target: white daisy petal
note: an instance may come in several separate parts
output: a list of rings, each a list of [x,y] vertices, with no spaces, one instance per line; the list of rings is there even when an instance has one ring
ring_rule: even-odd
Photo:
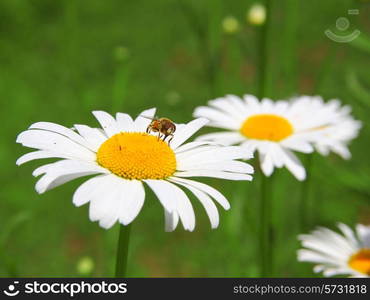
[[[119,220],[123,225],[127,225],[131,223],[135,219],[139,213],[144,203],[145,197],[145,191],[143,186],[141,182],[137,180],[124,180],[117,178],[120,183],[119,189],[121,205],[121,211],[120,215]]]
[[[298,151],[304,153],[309,153],[313,152],[314,149],[312,145],[307,141],[300,139],[302,140],[298,140],[293,138],[288,138],[281,142],[281,143],[283,146],[295,151]]]
[[[219,132],[217,133],[212,133],[203,135],[198,138],[197,141],[215,141],[220,144],[223,145],[228,146],[236,144],[238,144],[246,139],[239,133],[237,132]]]
[[[151,120],[155,117],[156,109],[154,108],[150,108],[152,109],[145,110],[140,114],[138,116],[135,120],[134,124],[135,128],[135,131],[141,132],[145,132],[148,126],[151,122]]]
[[[191,171],[186,171],[178,172],[174,173],[174,176],[181,177],[203,177],[218,178],[232,180],[245,180],[250,181],[253,179],[251,175],[235,173],[225,172],[221,171],[207,170],[193,170]]]
[[[100,189],[96,190],[96,193],[93,198],[90,202],[89,212],[89,216],[91,221],[99,221],[99,225],[104,228],[108,229],[114,225],[118,221],[119,215],[119,210],[116,208],[120,206],[120,193],[118,192],[118,188],[115,181],[106,180],[105,186],[101,186]],[[112,175],[106,178],[112,177],[114,176]]]
[[[165,231],[167,232],[171,232],[175,230],[178,224],[179,218],[177,212],[171,212],[173,213],[168,212],[165,208],[164,213],[165,211]]]
[[[195,218],[194,211],[191,204],[189,199],[183,191],[175,185],[169,182],[165,181],[145,180],[145,181],[154,192],[160,200],[165,208],[168,212],[177,212],[179,216],[185,230],[193,231],[195,226]],[[168,203],[175,207],[169,209]]]
[[[205,107],[199,107],[193,112],[194,117],[203,118],[207,119],[211,121],[209,125],[217,123],[224,124],[223,128],[228,129],[238,129],[238,122],[230,116],[216,109]]]
[[[99,187],[100,185],[104,184],[107,176],[111,176],[109,174],[105,174],[103,175],[97,176],[90,179],[86,181],[82,184],[79,187],[75,192],[73,196],[73,204],[78,207],[83,205],[89,202],[92,198],[92,197],[95,193],[95,189]]]
[[[287,169],[300,181],[305,180],[306,176],[306,172],[304,168],[298,159],[293,153],[288,150],[283,150],[282,153],[284,154],[282,158]]]
[[[93,111],[93,113],[96,118],[102,127],[102,128],[108,137],[110,137],[120,132],[117,122],[114,117],[107,113],[108,112],[100,111]]]
[[[252,166],[246,163],[238,161],[231,161],[209,162],[198,162],[196,161],[184,163],[180,161],[179,160],[177,168],[179,171],[202,170],[214,170],[231,172],[240,173],[246,173],[251,174],[255,171],[254,170]]]
[[[269,177],[273,173],[274,167],[273,160],[271,154],[268,153],[261,156],[264,157],[260,160],[262,160],[261,164],[261,168],[265,176]]]
[[[98,166],[77,161],[67,160],[63,160],[55,163],[50,164],[40,167],[34,171],[33,175],[38,176],[45,173],[39,180],[36,184],[35,188],[38,193],[42,193],[77,178],[94,174],[107,173],[107,170]]]
[[[57,133],[64,136],[77,143],[93,151],[95,151],[95,150],[91,148],[90,144],[82,137],[78,134],[72,130],[68,128],[61,125],[49,122],[38,122],[33,124],[32,124],[29,129],[39,129],[52,132]]]
[[[117,126],[120,132],[131,132],[135,131],[134,121],[133,120],[130,115],[123,113],[117,113],[116,116]]]
[[[214,143],[207,141],[203,141],[205,142],[191,142],[184,144],[181,146],[180,146],[174,150],[176,154],[187,151],[194,150],[198,151],[199,150],[201,146],[211,146],[209,145],[215,146],[219,146],[219,144]]]
[[[171,192],[172,191],[171,186],[166,183],[168,182],[163,181],[147,179],[148,180],[143,180],[153,191],[156,195],[161,203],[164,209],[171,213],[171,212],[176,211],[176,204],[174,200],[172,199]]]
[[[73,141],[66,137],[56,133],[48,131],[32,129],[23,132],[18,135],[16,143],[21,143],[23,146],[37,149],[51,151],[56,153],[60,153],[63,148],[63,155],[67,157],[75,158],[88,161],[93,161],[95,158],[95,154],[90,150]]]
[[[16,162],[17,165],[20,165],[33,160],[45,158],[54,158],[58,157],[63,158],[71,158],[62,154],[59,155],[54,152],[43,150],[37,150],[39,151],[30,152],[20,157]]]
[[[365,247],[370,248],[370,226],[366,226],[361,224],[358,224],[356,227],[356,231],[360,241],[361,241],[362,246]]]
[[[90,146],[91,147],[89,148],[95,152],[98,150],[102,143],[104,143],[107,138],[107,137],[96,128],[92,128],[88,126],[85,125],[75,124],[74,127]]]
[[[198,118],[186,124],[181,130],[177,129],[177,133],[176,134],[172,140],[170,145],[172,149],[175,149],[181,145],[187,140],[196,132],[206,124],[210,121],[204,118]]]
[[[190,185],[172,180],[172,181],[185,187],[191,191],[198,199],[201,203],[205,209],[210,220],[211,224],[211,226],[213,229],[218,227],[219,221],[219,216],[218,211],[216,206],[208,195],[200,190]]]
[[[209,195],[213,198],[226,210],[230,209],[230,205],[227,199],[219,192],[215,189],[208,185],[195,181],[183,178],[172,177],[171,180],[176,182],[183,183],[194,187],[204,192]]]

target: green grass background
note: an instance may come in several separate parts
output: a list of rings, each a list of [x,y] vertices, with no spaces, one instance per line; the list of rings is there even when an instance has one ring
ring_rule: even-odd
[[[118,226],[106,231],[88,220],[88,207],[75,208],[71,200],[74,191],[83,180],[76,180],[39,196],[34,189],[36,179],[31,176],[32,170],[46,161],[35,161],[20,167],[15,166],[16,159],[28,150],[15,143],[16,136],[34,122],[48,121],[70,126],[76,123],[97,126],[90,111],[102,109],[110,112],[123,111],[135,116],[148,107],[158,107],[158,116],[166,116],[177,122],[189,122],[194,107],[205,104],[208,99],[230,93],[240,95],[257,92],[259,29],[245,23],[245,13],[255,1],[239,0],[228,1],[214,0],[191,1],[163,0],[130,0],[120,1],[80,0],[1,0],[0,5],[0,117],[1,123],[0,154],[0,276],[81,276],[76,267],[82,257],[89,256],[95,264],[90,276],[112,276],[114,268]],[[297,94],[320,94],[326,99],[337,98],[352,106],[354,116],[364,123],[360,135],[351,145],[352,159],[347,162],[335,155],[324,157],[314,154],[309,193],[310,214],[308,230],[319,224],[333,228],[338,221],[352,225],[358,222],[370,223],[369,111],[370,107],[370,5],[369,1],[272,0],[272,14],[269,33],[268,70],[269,97],[279,99]],[[220,228],[212,231],[202,207],[192,198],[197,217],[196,230],[191,234],[180,227],[173,233],[165,233],[163,210],[149,189],[143,210],[133,224],[128,269],[129,276],[186,276],[225,277],[258,276],[258,225],[259,173],[251,183],[204,180],[222,191],[231,202],[232,208],[226,212],[221,210]],[[299,232],[298,208],[303,186],[285,170],[278,170],[274,175],[271,193],[273,197],[274,276],[314,276],[310,264],[297,263],[295,253],[299,246],[296,236]],[[362,32],[359,38],[348,44],[334,43],[323,34],[326,29],[335,30],[335,20],[343,15],[351,21],[350,30],[358,29]],[[240,22],[240,31],[234,35],[223,34],[221,20],[228,15],[234,15]],[[361,12],[358,16],[347,16],[347,10],[356,8]],[[307,157],[299,156],[306,163]]]

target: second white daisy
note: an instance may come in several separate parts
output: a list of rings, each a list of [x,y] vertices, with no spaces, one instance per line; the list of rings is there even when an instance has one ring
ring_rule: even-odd
[[[297,151],[305,153],[309,153],[314,150],[312,146],[309,142],[309,137],[313,134],[308,132],[305,125],[311,117],[310,115],[302,116],[297,117],[295,109],[288,101],[280,101],[274,102],[269,99],[263,99],[260,101],[255,97],[251,95],[245,95],[243,99],[229,94],[228,96],[209,101],[209,107],[199,107],[194,111],[194,116],[207,118],[211,121],[207,126],[217,127],[230,130],[226,132],[214,133],[201,136],[199,140],[207,140],[212,141],[226,145],[241,144],[248,151],[259,151],[261,168],[266,177],[272,174],[275,167],[280,168],[284,166],[299,180],[304,180],[306,176],[305,169],[292,151]]]

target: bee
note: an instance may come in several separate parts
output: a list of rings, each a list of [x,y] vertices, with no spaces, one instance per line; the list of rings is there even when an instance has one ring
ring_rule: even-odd
[[[158,139],[164,138],[161,140],[165,141],[167,137],[170,137],[168,141],[168,145],[171,142],[174,136],[174,132],[176,131],[176,126],[173,121],[167,118],[159,118],[155,117],[154,119],[151,119],[151,123],[148,126],[146,130],[147,133],[154,132],[158,132]],[[143,116],[141,117],[148,118],[144,116]]]

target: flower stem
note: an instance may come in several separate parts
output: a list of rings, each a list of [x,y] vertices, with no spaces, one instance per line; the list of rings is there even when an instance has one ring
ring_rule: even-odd
[[[299,204],[299,218],[300,232],[302,233],[306,231],[309,224],[309,221],[311,217],[310,213],[311,211],[309,203],[310,201],[310,190],[311,176],[313,160],[313,154],[308,154],[306,158],[306,166],[305,166],[307,174],[306,180],[302,182],[301,195],[301,200]]]
[[[130,238],[131,224],[130,224],[126,226],[120,225],[118,242],[116,258],[116,266],[115,277],[118,278],[126,277],[127,264],[128,258],[129,240]]]
[[[260,199],[260,243],[259,247],[260,257],[260,273],[261,277],[271,277],[272,275],[273,264],[272,249],[272,229],[271,224],[272,218],[271,214],[272,208],[272,200],[270,191],[272,186],[271,187],[272,179],[266,177],[262,172],[261,174]]]

